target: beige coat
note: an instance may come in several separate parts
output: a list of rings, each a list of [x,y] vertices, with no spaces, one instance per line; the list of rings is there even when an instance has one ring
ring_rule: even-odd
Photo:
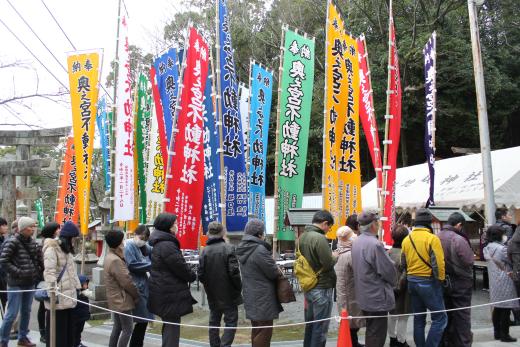
[[[336,264],[334,268],[337,276],[336,286],[337,298],[337,305],[340,315],[342,309],[345,308],[350,316],[361,316],[362,312],[357,303],[354,285],[354,277],[352,263],[351,244],[343,245],[340,243],[338,246],[338,251],[339,255]],[[354,319],[350,321],[350,327],[354,329],[364,327],[365,323],[365,319]]]
[[[106,293],[109,309],[119,312],[124,312],[132,310],[135,308],[135,304],[139,299],[139,293],[131,277],[127,266],[124,259],[123,250],[120,248],[115,249],[109,248],[104,261],[104,272],[106,289]]]
[[[66,264],[66,268],[60,281],[57,285],[59,292],[76,299],[77,298],[76,289],[80,289],[81,285],[77,273],[72,253],[67,254],[62,250],[57,240],[46,238],[44,242],[42,251],[44,256],[44,279],[48,287],[51,287],[53,283],[57,281],[59,275]],[[56,307],[57,310],[61,310],[73,308],[77,305],[76,301],[63,296],[58,296]],[[45,300],[45,307],[50,310],[50,303]]]

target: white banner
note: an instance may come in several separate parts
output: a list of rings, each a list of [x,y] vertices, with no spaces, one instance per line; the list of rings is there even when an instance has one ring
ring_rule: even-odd
[[[247,146],[249,137],[248,135],[249,131],[249,102],[250,92],[248,87],[244,84],[239,84],[239,96],[240,94],[239,103],[239,108],[242,125],[243,138]]]
[[[117,87],[117,112],[115,154],[115,166],[112,171],[115,175],[114,196],[114,204],[113,221],[128,221],[134,219],[134,144],[134,121],[133,116],[131,78],[129,52],[128,34],[127,17],[123,16],[120,23],[120,34],[118,46],[119,62],[118,66]]]
[[[158,214],[162,212],[163,204],[164,190],[165,186],[164,182],[164,164],[161,151],[161,147],[157,117],[155,117],[155,111],[152,109],[151,123],[149,137],[149,144],[146,173],[146,210],[147,222],[150,222],[154,220]]]

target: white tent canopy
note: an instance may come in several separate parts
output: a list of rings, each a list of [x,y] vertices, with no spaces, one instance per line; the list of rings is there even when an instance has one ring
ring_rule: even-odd
[[[476,154],[435,161],[435,204],[439,206],[451,206],[469,209],[483,207],[484,201],[483,176],[481,154]],[[505,206],[509,208],[520,208],[520,147],[508,148],[491,152],[495,199],[496,206]],[[429,173],[427,163],[397,169],[396,179],[395,200],[397,208],[411,209],[424,207],[429,195]],[[378,208],[377,199],[376,183],[375,178],[362,188],[362,204],[364,208]]]

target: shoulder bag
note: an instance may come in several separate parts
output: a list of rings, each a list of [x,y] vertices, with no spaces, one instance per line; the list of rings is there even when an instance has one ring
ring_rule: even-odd
[[[293,289],[287,278],[282,272],[279,268],[279,271],[278,276],[276,282],[277,297],[279,302],[282,303],[286,303],[295,302],[296,300]]]
[[[47,288],[41,288],[37,290],[36,289],[34,296],[35,300],[40,302],[45,301],[49,301],[50,299]],[[68,262],[68,255],[66,261],[66,262],[62,269],[57,278],[56,284],[60,283],[66,269]],[[59,260],[57,252],[56,253],[57,260],[59,263]]]
[[[418,256],[424,264],[428,266],[432,271],[432,277],[434,277],[434,270],[431,264],[424,259],[418,251],[412,238],[410,234],[409,238],[414,249]],[[443,284],[444,293],[448,295],[452,291],[452,287],[451,280],[448,274],[445,274],[445,281],[441,283]]]

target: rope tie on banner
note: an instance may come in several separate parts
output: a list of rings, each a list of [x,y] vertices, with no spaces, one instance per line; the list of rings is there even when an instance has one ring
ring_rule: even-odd
[[[57,290],[56,294],[72,300],[98,309],[116,314],[151,322],[166,324],[184,327],[207,329],[224,329],[243,330],[256,329],[273,328],[290,327],[316,323],[335,320],[340,323],[343,320],[361,319],[382,318],[386,316],[352,316],[342,317],[337,315],[322,319],[303,322],[289,323],[285,324],[262,326],[239,326],[235,327],[217,326],[213,326],[190,324],[170,322],[136,316],[129,314],[116,311],[93,304],[82,301],[64,294]],[[400,314],[390,314],[385,317],[395,318],[430,314],[463,310],[485,307],[519,300],[519,298],[515,298],[506,300],[505,300],[482,304],[457,308],[448,309],[433,311],[428,311],[416,313]]]

